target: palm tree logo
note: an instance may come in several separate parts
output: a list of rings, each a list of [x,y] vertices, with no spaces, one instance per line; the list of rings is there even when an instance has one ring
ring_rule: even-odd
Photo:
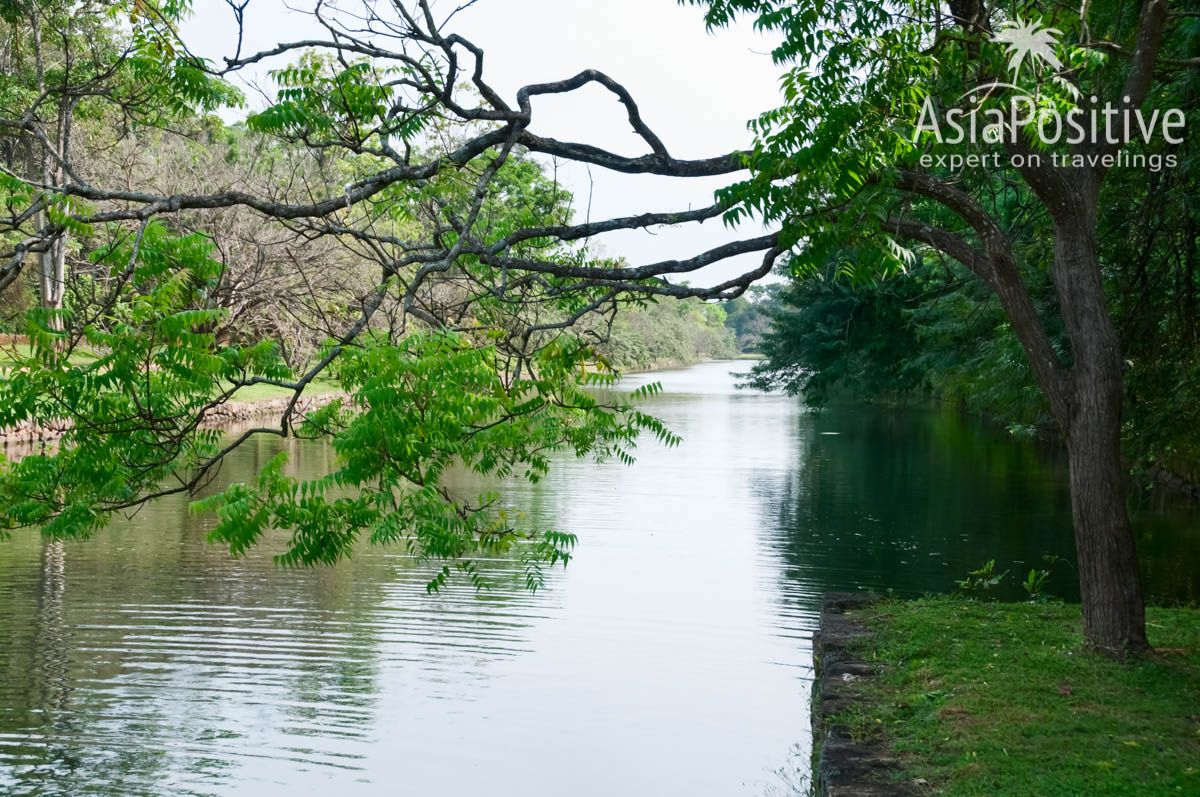
[[[1009,60],[1009,69],[1013,74],[1013,81],[1017,81],[1022,65],[1027,62],[1033,66],[1035,73],[1040,73],[1046,66],[1055,72],[1062,71],[1063,65],[1055,52],[1061,32],[1054,28],[1042,27],[1038,22],[1026,22],[1018,17],[1014,20],[1001,23],[998,31],[992,36],[992,41],[1004,45],[1007,49]]]

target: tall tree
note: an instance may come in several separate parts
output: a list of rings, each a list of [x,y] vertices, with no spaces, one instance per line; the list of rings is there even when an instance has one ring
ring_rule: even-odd
[[[1066,440],[1086,639],[1096,648],[1114,652],[1139,651],[1147,646],[1137,558],[1126,506],[1126,469],[1120,452],[1123,359],[1105,296],[1098,245],[1098,222],[1106,180],[1113,169],[1136,168],[1120,157],[1137,133],[1137,150],[1161,156],[1179,150],[1182,112],[1172,132],[1162,123],[1172,111],[1160,88],[1171,73],[1196,69],[1196,16],[1160,0],[1129,3],[1086,2],[1076,8],[1037,2],[850,2],[839,0],[802,4],[772,0],[715,0],[706,3],[710,25],[724,25],[739,13],[755,14],[758,24],[783,35],[775,57],[790,66],[783,81],[788,105],[757,120],[759,142],[750,160],[755,177],[723,195],[726,201],[760,211],[783,225],[782,243],[798,247],[792,270],[811,274],[839,255],[857,271],[880,274],[903,269],[913,255],[905,246],[936,252],[960,262],[998,297]],[[1052,277],[1070,352],[1055,351],[1025,275],[1045,269]],[[1133,114],[1144,109],[1154,121],[1153,136],[1142,137]],[[1082,122],[1079,136],[1064,135],[1073,118]],[[970,126],[960,137],[950,123]]]
[[[152,118],[162,119],[237,99],[231,88],[203,76],[187,59],[174,59],[171,41],[157,26],[175,24],[188,9],[186,0],[171,0],[157,5],[128,0],[105,2],[95,0],[9,0],[0,5],[0,21],[7,27],[0,48],[0,62],[8,67],[0,78],[0,136],[15,138],[15,146],[8,147],[6,171],[45,192],[42,201],[31,207],[39,234],[30,251],[38,256],[38,294],[41,305],[54,325],[61,325],[67,286],[68,231],[56,219],[56,207],[49,197],[60,194],[73,177],[69,170],[82,165],[73,151],[81,122],[96,129]],[[124,35],[116,22],[123,19],[131,28],[130,35]]]

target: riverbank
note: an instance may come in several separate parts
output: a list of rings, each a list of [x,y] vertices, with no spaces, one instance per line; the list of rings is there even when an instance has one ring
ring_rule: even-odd
[[[1200,791],[1200,610],[1150,608],[1147,619],[1155,654],[1123,664],[1084,651],[1078,605],[986,603],[949,596],[911,601],[887,600],[847,606],[839,621],[853,630],[839,636],[848,659],[857,660],[860,672],[833,679],[834,689],[816,688],[814,700],[831,690],[837,703],[815,711],[829,727],[842,728],[851,747],[874,753],[881,766],[855,777],[891,785],[897,793],[960,795],[1175,795]],[[835,788],[841,774],[831,769],[828,777]]]
[[[205,415],[204,425],[207,429],[256,422],[271,424],[280,418],[292,399],[293,393],[285,389],[268,386],[254,386],[238,392],[238,400],[228,401],[212,409]],[[63,436],[71,427],[69,422],[64,421],[47,426],[25,423],[10,428],[0,429],[0,447],[16,446],[22,447],[37,443],[54,441]],[[296,408],[301,414],[322,407],[343,394],[333,384],[319,384],[311,387],[297,403]]]

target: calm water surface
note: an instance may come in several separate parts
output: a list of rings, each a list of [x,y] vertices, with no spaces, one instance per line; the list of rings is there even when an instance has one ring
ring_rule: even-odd
[[[539,486],[516,485],[512,501],[544,524],[580,534],[579,557],[536,596],[523,591],[517,571],[483,595],[461,587],[426,596],[427,576],[396,550],[373,549],[335,568],[294,572],[273,566],[269,546],[237,561],[203,540],[210,520],[189,516],[184,501],[164,501],[86,542],[46,545],[33,533],[0,544],[0,793],[15,795],[271,795],[332,794],[561,795],[780,795],[797,793],[807,779],[810,641],[820,592],[831,589],[948,590],[967,570],[994,556],[1002,568],[1027,569],[1046,554],[1072,555],[1062,461],[949,413],[853,408],[808,415],[794,399],[735,391],[730,373],[744,363],[715,363],[652,376],[667,389],[651,406],[686,442],[673,452],[647,445],[634,468],[564,461]],[[1137,516],[1150,593],[1160,601],[1195,600],[1200,582],[1196,515],[1147,507]],[[279,449],[267,443],[240,453],[223,477],[244,478]],[[301,473],[319,473],[331,456],[325,447],[292,445],[293,462]],[[1061,566],[1052,590],[1070,598],[1070,572]]]

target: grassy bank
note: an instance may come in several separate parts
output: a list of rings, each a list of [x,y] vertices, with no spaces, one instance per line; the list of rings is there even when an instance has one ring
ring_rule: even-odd
[[[1001,604],[942,597],[913,601],[884,601],[861,611],[862,618],[876,633],[860,642],[862,659],[882,665],[882,674],[869,683],[863,703],[837,718],[858,737],[881,736],[903,764],[903,779],[932,794],[961,795],[1200,795],[1200,609],[1150,609],[1148,615],[1150,637],[1158,652],[1146,658],[1124,664],[1083,651],[1079,606],[1056,604]]]
[[[282,398],[289,398],[294,394],[292,390],[265,384],[256,384],[238,389],[232,401],[249,403],[270,401]],[[304,395],[311,398],[337,392],[341,390],[340,384],[331,380],[318,379],[313,380],[307,387]],[[222,389],[228,389],[228,385],[222,385]]]

